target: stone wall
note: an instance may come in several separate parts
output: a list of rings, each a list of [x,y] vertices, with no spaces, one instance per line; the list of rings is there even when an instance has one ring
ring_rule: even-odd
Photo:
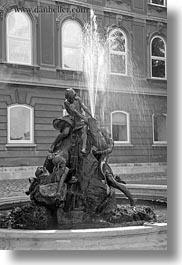
[[[85,85],[82,73],[80,72],[62,69],[61,62],[61,26],[64,21],[71,18],[70,14],[47,13],[31,14],[33,33],[33,62],[32,66],[7,63],[6,52],[6,40],[5,36],[6,28],[6,17],[8,9],[18,2],[14,0],[9,0],[5,2],[0,0],[0,9],[2,17],[0,20],[0,167],[32,166],[43,163],[49,146],[51,144],[58,132],[52,128],[52,120],[58,116],[62,115],[62,111],[65,89],[69,87],[74,87],[81,95],[84,93]],[[107,97],[105,103],[105,123],[110,129],[110,112],[116,110],[120,110],[128,112],[130,116],[130,136],[131,140],[129,145],[115,146],[115,147],[110,159],[110,163],[120,163],[167,162],[167,149],[166,145],[153,145],[152,138],[152,114],[155,112],[167,113],[167,85],[166,80],[161,80],[151,79],[150,74],[150,41],[153,36],[160,33],[166,41],[167,21],[165,6],[161,8],[150,5],[147,1],[124,0],[126,1],[103,1],[94,1],[94,10],[97,17],[99,30],[104,34],[104,27],[120,27],[126,34],[128,41],[128,47],[131,54],[132,62],[128,62],[128,76],[111,75],[106,89],[107,93]],[[12,104],[26,104],[32,106],[34,110],[34,144],[30,146],[7,146],[7,106]],[[82,25],[89,20],[89,12],[80,12],[71,17],[78,21]],[[58,3],[48,0],[41,0],[39,4],[43,7],[49,6],[54,8]],[[89,10],[92,6],[92,1],[86,0],[79,4]],[[25,7],[36,8],[36,1],[25,1]],[[132,72],[130,68],[133,61],[135,67]],[[75,0],[72,7],[75,7]],[[70,2],[65,6],[70,6]]]

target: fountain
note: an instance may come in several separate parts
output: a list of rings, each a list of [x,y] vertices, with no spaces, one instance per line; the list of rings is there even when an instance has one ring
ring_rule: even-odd
[[[51,146],[48,155],[45,160],[44,165],[37,168],[34,178],[30,180],[30,185],[29,189],[26,193],[30,198],[30,202],[22,206],[16,207],[0,220],[0,224],[2,228],[10,228],[2,231],[0,239],[0,246],[4,249],[54,249],[98,249],[100,245],[110,247],[115,244],[119,247],[133,244],[133,235],[144,238],[146,233],[150,233],[152,238],[163,232],[165,238],[166,229],[165,225],[152,225],[151,222],[156,222],[156,216],[150,207],[136,206],[132,195],[126,187],[125,183],[114,175],[108,163],[108,156],[112,151],[113,145],[113,141],[105,128],[100,128],[98,120],[94,118],[98,91],[104,91],[108,68],[105,62],[107,46],[107,41],[104,42],[100,37],[97,30],[96,18],[92,10],[91,13],[91,23],[85,25],[84,40],[84,61],[85,77],[87,81],[90,103],[91,112],[72,88],[66,90],[64,102],[68,115],[64,116],[53,121],[53,127],[61,132]],[[115,189],[120,190],[129,199],[130,205],[118,205],[115,194]],[[162,248],[165,248],[165,240],[160,240]],[[15,240],[19,232],[19,241]],[[151,224],[143,226],[146,222]],[[128,234],[128,240],[124,235]],[[47,243],[51,241],[51,246]],[[90,244],[94,239],[94,243]]]
[[[108,64],[107,60],[108,54],[108,41],[98,33],[98,30],[96,21],[96,17],[91,9],[90,22],[85,25],[83,33],[83,51],[84,65],[83,63],[84,70],[84,74],[87,86],[89,97],[90,105],[92,116],[96,115],[95,114],[95,108],[97,101],[98,91],[100,91],[104,96],[106,82],[108,77]],[[103,101],[102,104],[103,106]]]

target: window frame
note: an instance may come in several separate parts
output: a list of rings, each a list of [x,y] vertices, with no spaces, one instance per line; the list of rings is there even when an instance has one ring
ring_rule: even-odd
[[[166,7],[167,6],[167,2],[168,1],[164,0],[164,5],[156,4],[151,1],[153,0],[150,0],[150,4],[155,6],[162,7]]]
[[[119,110],[114,110],[116,111],[112,111],[111,114],[111,136],[113,140],[115,145],[130,144],[130,114],[127,112]],[[121,113],[126,115],[127,127],[127,140],[125,141],[115,141],[113,138],[113,132],[112,128],[113,124],[113,114],[115,113]]]
[[[26,144],[26,145],[30,145],[34,144],[34,111],[33,107],[25,104],[15,104],[7,106],[7,143],[10,144],[21,145],[19,146]],[[17,108],[15,107],[23,107],[29,110],[30,112],[30,140],[11,140],[10,137],[10,113],[13,108]]]
[[[30,55],[31,60],[30,58],[30,63],[21,62],[13,61],[9,60],[9,38],[10,36],[8,34],[8,20],[9,16],[14,12],[15,13],[17,13],[13,10],[7,14],[6,19],[6,59],[7,63],[21,65],[26,65],[30,66],[33,65],[33,25],[32,21],[30,17],[27,13],[23,12],[20,12],[20,14],[25,16],[29,22],[30,30],[30,43],[31,47],[30,49],[31,57]],[[22,40],[25,38],[17,37],[17,39],[22,39]]]
[[[83,29],[81,25],[78,21],[69,19],[67,19],[62,23],[61,30],[61,48],[62,54],[61,59],[62,57],[62,63],[61,61],[62,68],[63,70],[72,71],[82,72],[83,70],[83,54],[82,57],[82,67],[81,69],[69,68],[64,67],[64,60],[63,47],[71,48],[75,50],[78,49],[78,50],[81,49],[81,50],[83,49],[82,45],[78,48],[76,48],[76,47],[72,45],[66,46],[64,44],[63,34],[63,30],[65,25],[66,24],[70,22],[77,24],[80,27],[82,35],[81,37],[83,37]],[[82,54],[82,51],[81,52]]]
[[[109,39],[110,37],[113,33],[118,31],[118,32],[122,33],[125,39],[125,52],[117,51],[111,51],[110,46],[110,39],[109,42],[109,73],[112,75],[127,76],[128,74],[128,40],[127,36],[123,30],[119,29],[115,29],[111,30],[109,34]],[[124,54],[125,60],[125,73],[116,73],[111,71],[111,54],[116,55],[123,56]]]
[[[166,54],[167,56],[166,49],[166,42],[164,38],[158,35],[154,35],[156,36],[153,36],[150,42],[150,71],[151,69],[150,74],[152,79],[166,80],[167,78],[167,58]],[[165,77],[161,78],[163,77],[156,77],[152,76],[152,60],[157,60],[164,61],[165,63]],[[165,49],[165,55],[164,57],[154,56],[152,54],[152,43],[155,38],[159,38],[163,41]]]
[[[165,145],[167,145],[167,140],[165,141],[155,141],[154,134],[154,128],[155,130],[154,125],[154,118],[156,114],[157,113],[153,113],[152,116],[152,125],[153,139],[153,144],[156,145],[162,145],[160,144]],[[164,116],[166,117],[166,126],[167,124],[167,114],[166,113],[162,113],[159,115]]]

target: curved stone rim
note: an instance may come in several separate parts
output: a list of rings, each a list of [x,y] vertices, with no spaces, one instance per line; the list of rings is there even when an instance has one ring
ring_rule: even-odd
[[[167,223],[145,223],[144,226],[134,226],[126,227],[108,228],[86,229],[60,230],[36,230],[4,229],[0,229],[0,249],[19,250],[32,250],[36,249],[45,250],[87,250],[91,249],[95,250],[106,249],[127,249],[140,250],[146,249],[150,250],[154,249],[159,250],[167,250]]]

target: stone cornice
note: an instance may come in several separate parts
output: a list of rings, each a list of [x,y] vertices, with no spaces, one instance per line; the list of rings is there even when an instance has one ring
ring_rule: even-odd
[[[106,13],[110,13],[119,14],[125,16],[136,18],[140,18],[142,20],[158,21],[160,22],[167,23],[167,16],[164,18],[153,16],[145,14],[137,14],[139,13],[132,12],[125,10],[121,10],[117,8],[106,7],[100,7],[100,8],[102,8],[102,11]],[[88,8],[99,9],[99,7],[95,5],[94,6],[90,4],[85,1],[84,3],[79,1],[69,0],[58,0],[54,2],[57,3],[64,3],[76,5],[82,6]]]

